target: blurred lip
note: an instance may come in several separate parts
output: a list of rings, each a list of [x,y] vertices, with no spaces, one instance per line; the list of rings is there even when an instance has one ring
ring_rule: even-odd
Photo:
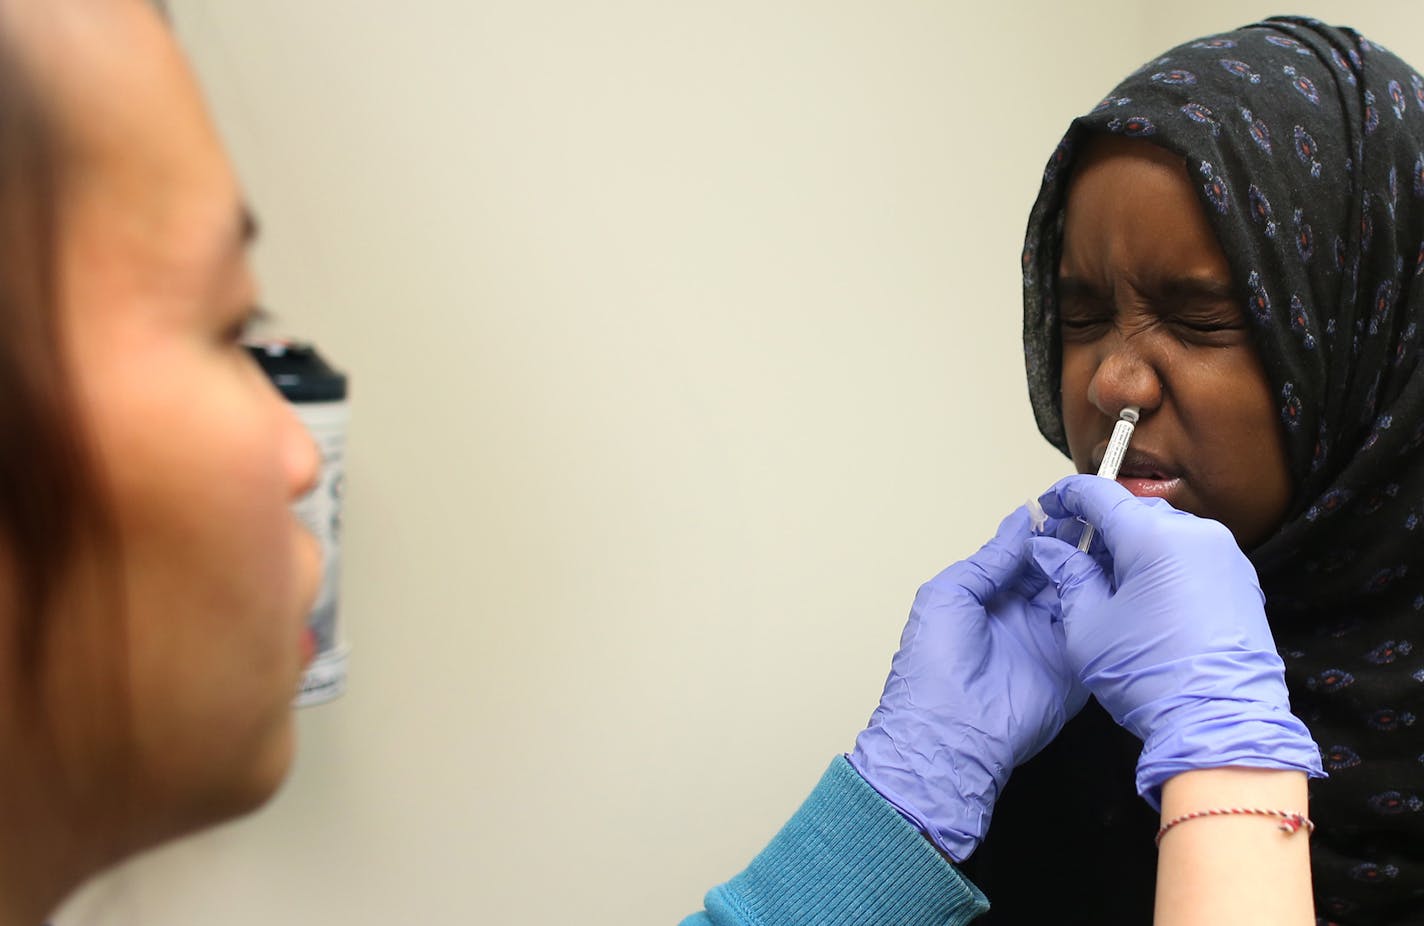
[[[299,598],[298,619],[301,623],[299,646],[303,670],[307,667],[316,656],[317,644],[315,633],[307,621],[317,601],[323,579],[323,555],[319,540],[298,524],[297,548],[298,573],[301,577],[302,592]]]
[[[310,626],[304,626],[302,631],[300,647],[302,668],[304,669],[310,665],[316,656],[317,646],[316,634]]]

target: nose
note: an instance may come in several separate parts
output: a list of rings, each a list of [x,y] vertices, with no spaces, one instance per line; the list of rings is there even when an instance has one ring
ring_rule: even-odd
[[[1103,351],[1088,387],[1088,399],[1109,419],[1116,420],[1125,406],[1137,406],[1143,419],[1162,405],[1163,385],[1157,365],[1147,346],[1121,334],[1116,334],[1103,343]]]
[[[321,453],[310,433],[289,404],[280,399],[282,462],[291,499],[295,501],[310,493],[318,485],[321,461]]]

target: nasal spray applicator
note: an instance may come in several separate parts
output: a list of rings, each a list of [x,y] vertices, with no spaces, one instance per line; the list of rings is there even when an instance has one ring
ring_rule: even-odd
[[[1103,459],[1097,472],[1097,476],[1109,479],[1116,479],[1122,460],[1139,417],[1140,408],[1136,406],[1126,406],[1121,410],[1119,419],[1115,424]],[[1084,552],[1089,550],[1094,534],[1094,526],[1086,523],[1078,545],[1078,550]]]

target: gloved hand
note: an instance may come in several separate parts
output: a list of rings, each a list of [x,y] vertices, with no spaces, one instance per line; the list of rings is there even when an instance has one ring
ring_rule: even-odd
[[[1174,775],[1191,769],[1237,766],[1298,770],[1323,778],[1320,754],[1304,724],[1291,713],[1281,660],[1273,643],[1255,570],[1222,524],[1176,510],[1160,499],[1138,499],[1117,483],[1094,476],[1072,476],[1060,481],[1039,499],[1050,518],[1081,516],[1096,527],[1103,563],[1059,539],[1044,537],[1028,540],[1025,551],[1059,591],[1067,656],[1075,671],[1114,719],[1145,742],[1137,770],[1137,791],[1159,809],[1161,786]]]
[[[1012,769],[1040,751],[1088,698],[1064,656],[1061,624],[1053,619],[1058,602],[1053,588],[1024,561],[1023,544],[1031,534],[1029,514],[1022,507],[1005,519],[994,538],[970,558],[953,565],[919,588],[879,705],[848,758],[864,779],[953,859],[961,862],[973,852],[986,830],[995,801]]]

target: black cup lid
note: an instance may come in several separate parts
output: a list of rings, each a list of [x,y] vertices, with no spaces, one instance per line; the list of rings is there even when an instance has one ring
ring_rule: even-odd
[[[248,342],[248,350],[283,396],[289,401],[297,403],[339,401],[347,397],[347,376],[333,368],[320,356],[312,345],[303,342],[283,340]]]

